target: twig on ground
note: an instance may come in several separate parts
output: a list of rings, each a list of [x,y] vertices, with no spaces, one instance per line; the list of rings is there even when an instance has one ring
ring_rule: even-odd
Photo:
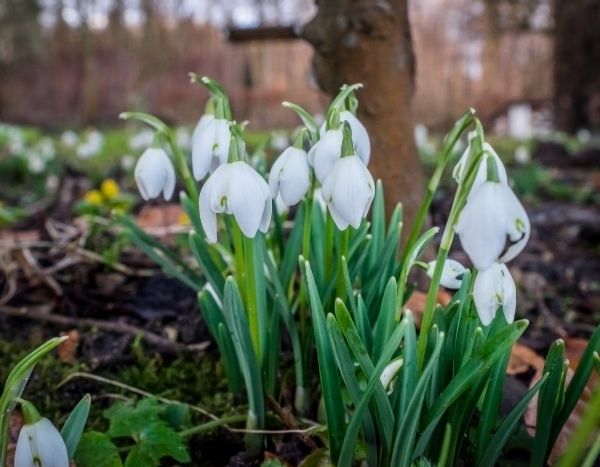
[[[49,312],[54,305],[44,305],[33,307],[15,307],[0,305],[0,312],[8,316],[19,317],[62,325],[70,327],[86,327],[100,329],[104,331],[136,336],[141,335],[143,340],[150,344],[160,347],[164,350],[171,351],[175,353],[186,351],[203,351],[211,344],[208,342],[196,343],[189,346],[168,340],[159,335],[129,324],[118,321],[114,322],[85,318],[70,317]]]

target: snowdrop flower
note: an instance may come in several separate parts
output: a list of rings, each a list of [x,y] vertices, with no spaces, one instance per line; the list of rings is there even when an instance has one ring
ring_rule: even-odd
[[[370,140],[367,130],[357,117],[351,112],[346,110],[342,110],[339,115],[340,123],[348,122],[351,128],[353,144],[356,153],[363,161],[365,165],[368,165],[370,158],[371,147]],[[326,126],[324,123],[320,129],[320,136],[323,137],[326,132]]]
[[[530,158],[530,153],[527,147],[522,145],[517,147],[514,154],[514,158],[516,162],[522,165],[524,165],[530,162],[531,156]]]
[[[306,194],[310,187],[310,170],[307,159],[307,154],[304,150],[294,147],[289,147],[277,158],[272,167],[269,176],[269,186],[272,198],[276,199],[279,193],[286,205],[292,206],[298,203]]]
[[[343,138],[343,130],[340,128],[325,131],[317,143],[312,147],[308,153],[308,160],[310,164],[314,169],[316,178],[322,185],[332,169],[335,163],[341,156],[341,149]]]
[[[475,279],[473,289],[473,296],[477,311],[483,325],[488,326],[493,319],[499,306],[503,306],[503,311],[507,322],[512,323],[514,319],[516,307],[516,287],[513,279],[506,265],[501,263],[493,263],[491,267],[483,271],[479,271]]]
[[[169,200],[173,194],[175,186],[175,173],[173,165],[167,153],[162,149],[154,147],[150,147],[144,151],[137,163],[134,172],[134,176],[139,190],[144,200],[152,199],[158,197],[161,191],[165,200]]]
[[[441,277],[440,284],[449,289],[460,289],[462,281],[462,276],[466,270],[464,266],[457,261],[452,259],[447,259],[444,264]],[[428,263],[427,274],[432,279],[435,270],[436,262],[435,260]]]
[[[487,181],[477,188],[468,200],[460,215],[455,229],[459,236],[462,246],[477,269],[481,271],[490,268],[495,261],[508,262],[521,252],[530,237],[530,222],[523,207],[509,186],[504,183]]]
[[[221,213],[233,215],[243,233],[247,237],[252,238],[256,235],[257,231],[266,232],[270,223],[272,210],[271,192],[265,180],[251,167],[246,162],[240,161],[222,164],[211,174],[202,187],[199,198],[201,222],[209,242],[213,243],[217,241],[217,231],[216,214]]]
[[[281,215],[285,214],[289,212],[289,206],[283,201],[282,197],[280,192],[275,199],[275,206],[278,214]]]
[[[73,147],[78,143],[79,139],[78,135],[72,130],[66,130],[61,136],[61,140],[62,144],[68,147]]]
[[[505,167],[498,155],[489,143],[484,143],[483,146],[484,153],[477,169],[477,173],[470,191],[468,197],[471,197],[478,187],[488,180],[488,159],[492,159],[496,166],[499,179],[499,181],[505,184],[507,183],[507,175]],[[472,146],[469,145],[454,168],[453,172],[453,176],[458,183],[460,183],[465,175],[467,164]]]
[[[403,358],[397,358],[387,365],[383,370],[380,376],[380,380],[383,387],[387,390],[390,386],[403,364]]]
[[[286,133],[282,131],[273,131],[271,134],[270,143],[271,147],[277,151],[283,151],[290,143],[289,139]]]
[[[137,151],[149,147],[153,143],[155,135],[155,131],[145,128],[129,138],[129,146],[131,150]]]
[[[191,137],[190,133],[188,129],[184,127],[179,127],[176,131],[175,136],[177,145],[181,147],[189,150],[191,146]]]
[[[194,130],[192,138],[192,163],[193,173],[196,180],[200,180],[205,177],[209,171],[213,171],[220,165],[226,162],[228,156],[231,136],[228,121],[222,118],[216,118],[210,114],[205,114],[199,121]]]
[[[14,463],[14,467],[69,467],[68,453],[64,442],[59,432],[49,420],[45,418],[39,418],[35,423],[25,424],[20,431],[15,452]]]
[[[35,174],[39,174],[43,173],[46,168],[46,162],[40,154],[36,153],[31,153],[27,159],[28,169],[30,173]]]
[[[374,196],[374,181],[366,166],[356,154],[338,158],[322,187],[322,195],[337,226],[340,230],[344,230],[350,225],[355,229],[359,227],[362,219],[367,214]]]

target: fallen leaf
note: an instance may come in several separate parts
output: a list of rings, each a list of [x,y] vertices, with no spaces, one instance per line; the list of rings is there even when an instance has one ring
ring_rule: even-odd
[[[60,361],[67,363],[76,363],[76,355],[80,340],[80,335],[78,330],[74,329],[68,332],[67,335],[70,338],[60,344],[57,349],[58,356]]]
[[[515,375],[525,373],[529,371],[533,368],[538,372],[542,372],[545,361],[543,357],[542,357],[529,347],[520,343],[516,343],[512,349],[510,359],[507,368],[506,373],[510,375]]]
[[[422,320],[422,317],[425,310],[427,299],[427,294],[419,291],[414,291],[411,295],[404,307],[404,308],[412,310],[415,321],[415,324],[419,327]],[[437,303],[445,307],[450,301],[452,297],[447,291],[439,290],[437,297]]]

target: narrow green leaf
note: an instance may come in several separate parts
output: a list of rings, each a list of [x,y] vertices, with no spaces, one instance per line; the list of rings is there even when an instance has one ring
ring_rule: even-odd
[[[312,321],[317,351],[322,392],[326,410],[331,459],[333,463],[337,465],[342,443],[344,439],[346,428],[344,407],[339,390],[340,384],[334,356],[332,350],[323,309],[316,283],[309,263],[301,258],[300,263],[308,291],[312,315]]]
[[[376,185],[371,217],[371,229],[372,241],[369,250],[368,268],[372,268],[377,265],[377,261],[382,251],[385,239],[385,212],[383,188],[381,180],[377,180]]]
[[[513,433],[530,402],[542,385],[546,382],[548,376],[546,373],[528,392],[517,404],[504,419],[493,436],[487,444],[478,464],[481,467],[486,467],[496,465],[498,459],[511,434]]]
[[[414,445],[426,390],[436,365],[442,346],[444,337],[444,333],[439,333],[437,336],[434,350],[430,357],[407,406],[398,430],[396,433],[393,448],[391,465],[403,466],[407,466],[411,464],[413,459]]]
[[[392,331],[397,317],[397,308],[396,303],[397,287],[395,278],[391,277],[388,282],[383,295],[379,312],[377,319],[375,323],[373,354],[372,353],[374,359],[378,359],[388,338]]]
[[[303,229],[306,213],[305,203],[300,204],[296,213],[293,226],[288,238],[280,265],[280,275],[281,283],[287,288],[294,272],[298,265],[298,258],[301,253],[303,236]]]
[[[69,459],[73,459],[87,421],[91,404],[91,396],[87,393],[79,402],[71,412],[64,424],[60,432],[66,446]]]
[[[556,412],[560,410],[559,401],[562,397],[561,390],[560,390],[564,380],[564,373],[566,375],[564,342],[560,338],[551,346],[545,363],[543,372],[548,375],[548,381],[540,391],[538,399],[536,421],[536,434],[534,440],[532,456],[530,462],[530,466],[535,467],[541,467],[544,465],[551,448],[550,440],[552,425],[551,421]]]
[[[212,286],[215,292],[220,299],[222,299],[225,280],[223,276],[223,272],[219,270],[215,263],[212,259],[210,253],[210,247],[197,232],[190,232],[189,237],[189,241],[190,247],[207,280]]]

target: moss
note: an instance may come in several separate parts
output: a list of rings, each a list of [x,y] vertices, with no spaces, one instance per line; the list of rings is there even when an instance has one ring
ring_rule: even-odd
[[[62,381],[75,372],[87,372],[141,389],[154,395],[199,406],[212,413],[219,415],[234,412],[234,398],[228,391],[222,365],[216,358],[209,354],[188,354],[167,360],[158,355],[147,355],[139,344],[133,344],[132,349],[133,361],[128,364],[121,364],[92,372],[84,362],[71,364],[60,361],[54,354],[47,356],[36,367],[23,394],[24,398],[31,401],[43,415],[61,426],[71,410],[84,394],[88,392],[92,394],[92,409],[87,429],[107,429],[107,421],[102,416],[103,410],[116,400],[124,397],[129,398],[139,397],[128,390],[83,378],[76,378],[59,387]],[[0,381],[4,381],[14,365],[37,345],[21,341],[10,342],[0,339]],[[205,418],[193,416],[193,422],[203,422]]]

